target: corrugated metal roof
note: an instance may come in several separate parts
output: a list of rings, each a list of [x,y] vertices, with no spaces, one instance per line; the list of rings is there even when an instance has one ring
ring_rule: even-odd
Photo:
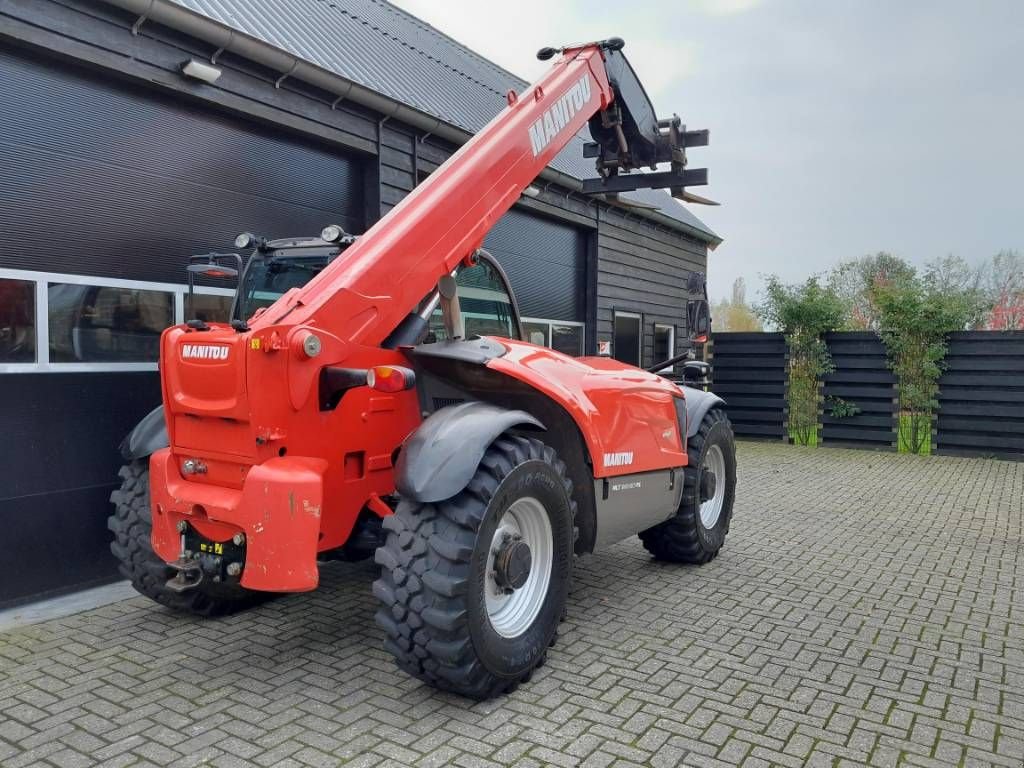
[[[354,82],[474,134],[505,106],[505,95],[510,88],[520,91],[530,84],[512,74],[414,16],[382,0],[172,0],[176,4],[245,33]],[[664,191],[640,190],[627,197],[657,207],[659,211],[717,239],[711,229]],[[582,158],[583,135],[579,135],[550,164],[555,169],[579,179],[594,176],[593,163]]]

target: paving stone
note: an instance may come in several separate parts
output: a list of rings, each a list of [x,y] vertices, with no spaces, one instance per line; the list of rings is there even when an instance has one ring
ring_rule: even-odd
[[[729,539],[719,558],[701,569],[654,563],[635,539],[578,561],[566,620],[547,663],[530,684],[493,702],[476,703],[437,693],[394,669],[373,619],[373,563],[324,565],[318,592],[275,599],[249,612],[211,622],[177,615],[139,598],[0,635],[0,765],[7,766],[325,766],[523,766],[774,766],[1021,765],[1024,758],[1024,533],[1024,463],[740,443],[738,499]]]

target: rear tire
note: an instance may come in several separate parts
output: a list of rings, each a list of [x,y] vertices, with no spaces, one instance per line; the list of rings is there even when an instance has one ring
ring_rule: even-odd
[[[696,435],[688,440],[687,450],[689,463],[684,472],[683,498],[675,516],[638,534],[644,546],[656,559],[678,563],[705,564],[717,556],[723,545],[730,526],[735,496],[736,478],[735,442],[730,422],[721,408],[713,408],[704,417]],[[705,502],[701,501],[701,473],[707,469],[715,475],[715,495]]]
[[[488,448],[468,486],[456,496],[440,503],[424,504],[402,499],[395,514],[385,519],[386,540],[375,556],[382,573],[372,588],[382,605],[375,618],[386,634],[385,646],[401,668],[431,685],[475,699],[484,699],[511,692],[543,664],[565,610],[573,557],[575,504],[572,500],[572,484],[554,450],[536,440],[504,434]],[[517,572],[511,561],[526,562],[522,543],[529,547],[529,567]]]
[[[122,480],[122,486],[111,493],[110,500],[116,509],[108,519],[108,528],[115,536],[109,547],[119,564],[119,571],[139,593],[171,609],[209,617],[229,614],[249,607],[265,599],[268,595],[234,586],[205,584],[180,594],[167,588],[166,583],[175,573],[153,550],[151,542],[152,526],[150,502],[148,458],[133,461],[121,467],[119,474]]]

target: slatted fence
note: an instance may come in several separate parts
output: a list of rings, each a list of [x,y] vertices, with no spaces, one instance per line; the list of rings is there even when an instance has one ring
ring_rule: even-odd
[[[788,430],[786,398],[788,355],[784,336],[779,333],[734,333],[714,333],[710,343],[709,358],[712,368],[712,390],[726,401],[726,409],[737,436],[768,439],[786,439]]]
[[[990,332],[956,332],[950,336],[948,353],[944,361],[945,370],[939,382],[939,404],[933,437],[933,450],[938,454],[987,455],[1024,461],[1024,331],[1008,331]]]
[[[824,397],[821,415],[821,444],[826,445],[838,445],[876,449],[896,449],[898,426],[896,376],[887,368],[885,347],[874,332],[841,332],[826,334],[825,340],[831,354],[835,370],[824,377],[822,391]],[[833,416],[836,398],[859,408],[860,412],[852,416]]]

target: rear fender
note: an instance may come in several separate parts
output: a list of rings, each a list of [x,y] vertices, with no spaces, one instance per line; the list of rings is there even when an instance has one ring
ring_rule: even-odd
[[[433,503],[453,497],[468,485],[488,447],[500,435],[511,428],[520,427],[543,430],[545,425],[525,411],[505,409],[489,403],[472,401],[439,409],[428,417],[404,444],[396,465],[396,486],[400,496],[422,503]]]
[[[144,417],[123,440],[120,446],[122,456],[127,462],[147,457],[159,450],[169,446],[169,440],[164,413],[163,405],[159,405]]]

